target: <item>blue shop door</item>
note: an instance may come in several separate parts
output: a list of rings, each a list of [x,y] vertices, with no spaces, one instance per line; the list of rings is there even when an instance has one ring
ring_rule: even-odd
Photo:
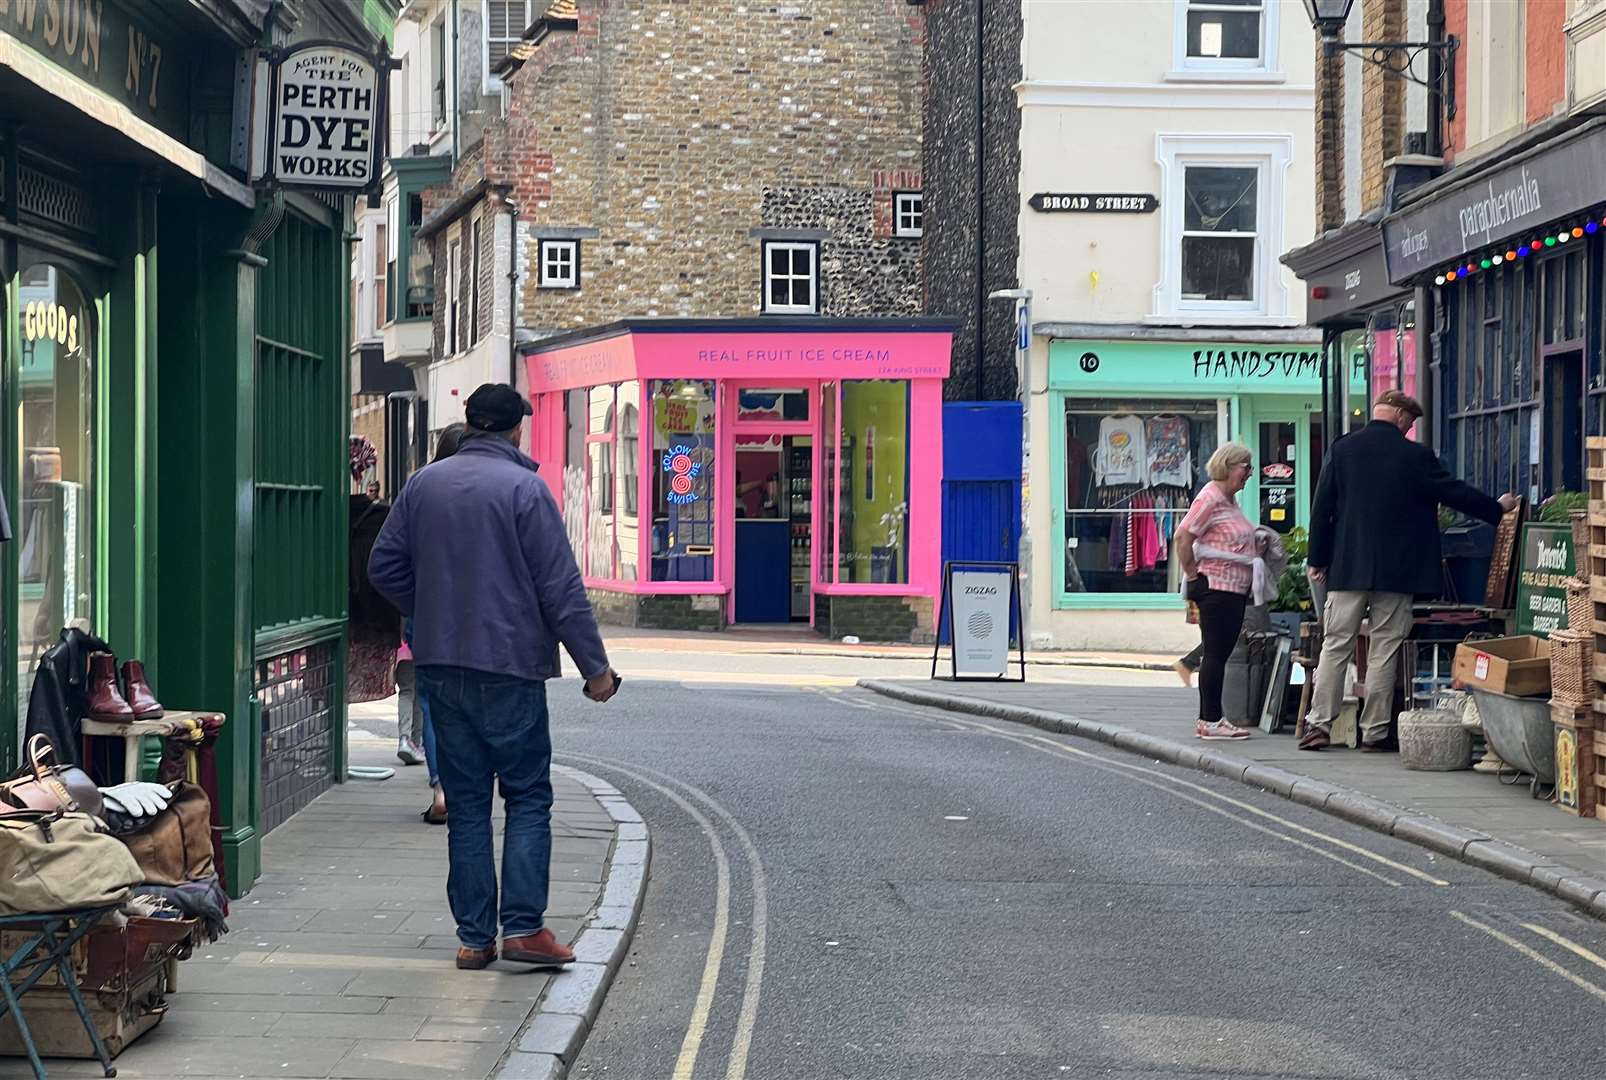
[[[1018,482],[996,481],[956,481],[944,483],[942,556],[944,561],[1016,562],[1019,554],[1019,515]],[[940,629],[940,641],[945,645],[949,643],[946,622]]]

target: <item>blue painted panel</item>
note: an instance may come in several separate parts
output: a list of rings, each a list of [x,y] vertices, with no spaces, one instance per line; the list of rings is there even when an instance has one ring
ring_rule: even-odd
[[[943,410],[944,478],[951,481],[996,480],[1019,480],[1021,469],[1022,414],[1019,402],[946,403]]]
[[[943,522],[942,557],[944,561],[1013,562],[1019,557],[1020,494],[1018,480],[945,481],[943,485]],[[948,644],[947,628],[943,626],[939,633],[943,644]]]
[[[738,520],[735,524],[735,620],[740,623],[787,623],[791,617],[790,588],[791,535],[790,522],[783,520]]]

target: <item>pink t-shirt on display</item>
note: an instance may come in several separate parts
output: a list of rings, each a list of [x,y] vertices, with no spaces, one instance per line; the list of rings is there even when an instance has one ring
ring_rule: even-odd
[[[1199,492],[1178,528],[1187,531],[1194,537],[1196,545],[1202,544],[1220,551],[1254,556],[1254,527],[1233,499],[1226,494],[1217,483],[1210,482]],[[1243,594],[1250,593],[1253,574],[1252,565],[1219,559],[1199,558],[1199,570],[1205,574],[1212,589]]]

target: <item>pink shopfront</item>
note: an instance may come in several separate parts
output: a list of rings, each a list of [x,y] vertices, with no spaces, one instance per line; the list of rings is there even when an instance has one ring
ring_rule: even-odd
[[[940,585],[942,384],[949,371],[951,325],[927,319],[644,319],[630,320],[522,345],[534,414],[532,450],[561,505],[594,604],[605,621],[662,628],[719,629],[731,625],[811,624],[823,634],[878,640],[928,640]]]

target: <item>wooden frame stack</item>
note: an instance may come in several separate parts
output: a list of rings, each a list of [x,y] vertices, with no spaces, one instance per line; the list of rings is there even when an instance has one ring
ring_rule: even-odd
[[[1590,578],[1593,618],[1590,626],[1574,628],[1592,633],[1594,701],[1588,711],[1564,705],[1551,708],[1556,736],[1558,782],[1556,798],[1558,805],[1575,814],[1606,820],[1606,438],[1596,436],[1586,439],[1588,502],[1588,547],[1575,550],[1575,571]]]

